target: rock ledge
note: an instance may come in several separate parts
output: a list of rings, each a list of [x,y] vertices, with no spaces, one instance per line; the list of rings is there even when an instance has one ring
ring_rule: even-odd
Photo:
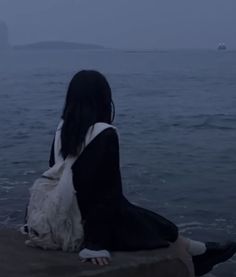
[[[112,262],[109,266],[103,267],[99,267],[94,265],[81,263],[78,258],[78,255],[74,253],[65,253],[58,251],[47,251],[26,247],[24,243],[25,238],[18,232],[14,230],[0,230],[0,260],[1,276],[8,277],[33,277],[31,276],[40,277],[87,277],[91,276],[102,277],[154,277],[190,277],[187,267],[182,261],[178,259],[174,250],[166,249],[151,251],[129,252],[124,253],[122,252],[112,254],[113,258]]]

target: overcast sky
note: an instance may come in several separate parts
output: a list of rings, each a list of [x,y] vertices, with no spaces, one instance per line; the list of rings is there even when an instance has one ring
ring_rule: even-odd
[[[61,40],[81,42],[86,42],[121,48],[199,48],[197,47],[215,48],[219,42],[224,42],[231,48],[236,48],[236,0],[0,0],[0,19],[4,20],[8,26],[10,34],[10,39],[13,44],[39,41],[44,40]]]

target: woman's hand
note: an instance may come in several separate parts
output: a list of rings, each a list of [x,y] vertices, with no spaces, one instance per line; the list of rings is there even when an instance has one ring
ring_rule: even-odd
[[[89,262],[95,265],[97,265],[104,266],[109,264],[111,259],[111,255],[108,250],[102,249],[104,250],[92,250],[87,248],[83,248],[79,253],[79,255],[81,262]]]
[[[100,257],[99,258],[83,259],[82,258],[81,262],[90,262],[95,265],[104,266],[109,264],[110,263],[110,259],[103,257],[105,258]]]

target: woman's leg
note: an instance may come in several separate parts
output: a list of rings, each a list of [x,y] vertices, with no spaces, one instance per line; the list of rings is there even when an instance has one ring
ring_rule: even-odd
[[[204,254],[207,250],[206,244],[202,242],[193,240],[180,236],[180,238],[185,245],[186,243],[186,247],[188,251],[191,256],[195,256],[199,255]]]
[[[195,276],[195,270],[192,258],[192,256],[188,251],[188,243],[183,237],[179,236],[175,242],[171,243],[169,248],[167,248],[167,251],[169,251],[173,254],[177,256],[185,265],[188,270],[189,274],[191,277]]]
[[[234,242],[230,242],[222,244],[214,242],[210,242],[204,243],[196,241],[191,240],[180,236],[179,240],[180,240],[183,245],[184,243],[186,250],[187,248],[188,253],[192,255],[192,259],[194,266],[195,275],[197,276],[201,276],[211,271],[216,264],[222,263],[226,261],[232,257],[236,252],[236,243]]]

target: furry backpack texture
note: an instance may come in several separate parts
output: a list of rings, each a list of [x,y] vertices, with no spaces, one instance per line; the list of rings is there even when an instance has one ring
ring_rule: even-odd
[[[27,210],[26,224],[28,231],[28,240],[26,240],[26,244],[33,247],[39,247],[45,249],[61,249],[64,251],[74,252],[78,250],[83,238],[83,229],[80,211],[77,202],[76,193],[73,184],[71,167],[78,157],[68,157],[64,160],[60,154],[61,144],[61,129],[64,121],[61,121],[56,132],[54,144],[55,162],[54,166],[45,171],[40,178],[38,178],[30,189],[30,198]],[[87,145],[100,133],[104,130],[114,126],[104,123],[97,123],[90,127],[86,135],[84,146],[80,153],[80,155]]]

